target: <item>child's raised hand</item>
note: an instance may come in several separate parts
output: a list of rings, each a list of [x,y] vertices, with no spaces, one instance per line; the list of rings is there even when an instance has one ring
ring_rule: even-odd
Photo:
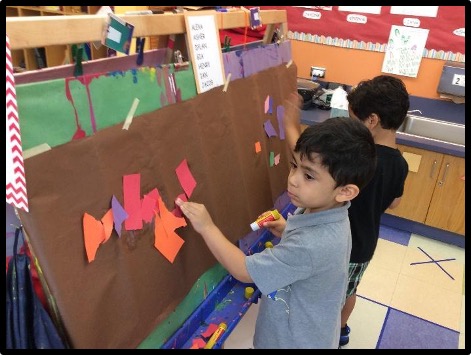
[[[206,229],[211,228],[214,224],[210,215],[205,206],[202,204],[191,202],[185,202],[179,198],[174,201],[191,223],[193,227],[198,233],[203,234]]]
[[[296,143],[301,133],[300,120],[300,110],[303,100],[301,96],[296,92],[292,92],[284,102],[284,116],[283,118],[285,129],[287,143],[292,151],[294,150]]]
[[[277,237],[281,237],[286,225],[286,220],[285,220],[282,215],[279,219],[272,221],[268,221],[263,224],[263,226],[269,230],[273,235]]]
[[[299,125],[300,121],[300,112],[303,101],[303,98],[296,92],[292,92],[284,102],[284,122],[290,124],[294,124]]]

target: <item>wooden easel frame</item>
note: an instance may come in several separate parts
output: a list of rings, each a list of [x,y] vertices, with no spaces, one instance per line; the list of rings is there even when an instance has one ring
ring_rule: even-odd
[[[101,41],[103,28],[107,16],[87,15],[72,15],[70,16],[48,16],[6,17],[6,33],[9,37],[11,50],[41,47],[55,45],[63,45],[86,42]],[[167,13],[152,15],[117,15],[135,26],[133,37],[141,37],[180,34],[186,34],[184,13]],[[263,25],[267,25],[262,43],[269,43],[278,24],[282,35],[286,38],[287,28],[287,15],[285,10],[260,10]],[[248,25],[248,13],[242,10],[227,12],[216,12],[218,29],[227,29],[244,27]]]

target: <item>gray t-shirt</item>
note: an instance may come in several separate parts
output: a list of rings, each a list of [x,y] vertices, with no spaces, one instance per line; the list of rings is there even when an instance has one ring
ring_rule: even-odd
[[[293,216],[288,216],[286,228],[278,245],[247,257],[245,261],[248,272],[262,294],[254,338],[254,347],[259,349],[270,348],[338,348],[341,324],[340,319],[348,281],[348,267],[351,248],[351,236],[348,215],[349,202],[342,207],[316,213],[304,214],[302,209],[297,209]]]

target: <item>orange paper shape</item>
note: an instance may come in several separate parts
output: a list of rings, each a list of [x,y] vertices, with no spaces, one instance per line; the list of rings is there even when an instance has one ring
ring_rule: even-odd
[[[83,221],[84,237],[85,246],[88,260],[89,263],[95,259],[96,253],[99,246],[105,239],[105,235],[104,228],[101,222],[97,220],[89,214],[84,213]]]
[[[192,347],[191,345],[190,349],[203,349],[205,347],[206,343],[202,338],[198,337],[192,340]]]
[[[261,144],[258,140],[255,144],[255,152],[257,153],[261,152]]]
[[[173,213],[168,210],[161,198],[162,197],[158,197],[158,203],[160,214],[161,219],[164,226],[167,232],[167,233],[172,232],[177,228],[187,226],[187,224],[184,218],[182,217],[176,217]]]
[[[166,231],[163,220],[162,221],[157,213],[155,216],[155,226],[154,230],[155,238],[154,247],[160,252],[172,263],[173,263],[178,252],[182,246],[185,241],[181,238],[173,231],[170,232]]]
[[[109,209],[106,214],[102,217],[101,222],[103,224],[104,234],[104,239],[103,243],[105,243],[111,236],[113,228],[114,218],[112,209]]]

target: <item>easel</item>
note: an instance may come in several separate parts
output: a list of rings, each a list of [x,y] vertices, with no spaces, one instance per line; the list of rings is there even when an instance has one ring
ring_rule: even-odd
[[[100,41],[102,34],[104,18],[91,15],[69,16],[67,18],[51,16],[22,18],[7,18],[7,33],[10,39],[11,49],[33,48],[53,45]],[[121,16],[125,21],[135,24],[135,31],[132,37],[141,37],[167,35],[178,35],[185,34],[185,20],[183,14],[161,14],[157,15]],[[286,11],[274,10],[263,10],[260,15],[267,26],[263,42],[269,44],[278,23],[282,29],[282,33],[286,33]],[[223,24],[220,29],[243,27],[247,25],[247,13],[241,10],[225,13],[215,13],[219,20],[217,24]],[[229,276],[222,281],[218,288],[208,297],[208,301],[220,300],[229,292],[241,289],[241,285]],[[257,290],[250,300],[244,300],[245,310],[236,310],[225,336],[214,347],[219,347],[244,314],[251,302],[257,300],[258,296]],[[173,341],[179,338],[179,345],[184,346],[199,329],[191,330],[186,322],[185,328],[181,328],[171,339]],[[205,306],[205,310],[198,308],[191,318],[192,325],[197,325],[208,317],[207,313],[216,304],[208,302]],[[261,242],[270,238],[269,234],[262,234],[253,251],[257,251]],[[164,347],[176,347],[173,343],[164,345]]]
[[[100,41],[102,37],[103,25],[106,17],[93,15],[74,15],[70,16],[6,17],[6,32],[10,39],[12,50],[47,46]],[[184,13],[165,13],[152,15],[118,15],[119,17],[135,26],[133,37],[164,36],[186,34]],[[287,32],[287,16],[284,10],[260,10],[263,25],[267,25],[263,41],[264,45],[270,42],[277,26],[284,36]],[[228,29],[248,26],[247,12],[240,10],[228,12],[215,12],[219,29]]]

